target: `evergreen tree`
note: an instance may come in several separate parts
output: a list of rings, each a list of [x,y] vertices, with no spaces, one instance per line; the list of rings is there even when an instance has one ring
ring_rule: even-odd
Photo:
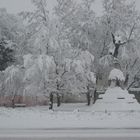
[[[0,71],[2,71],[6,69],[9,65],[15,61],[14,54],[14,50],[13,49],[8,47],[8,44],[4,38],[3,37],[0,41]]]

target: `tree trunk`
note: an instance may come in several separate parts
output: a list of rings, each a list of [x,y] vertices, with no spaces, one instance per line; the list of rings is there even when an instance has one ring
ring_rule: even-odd
[[[97,93],[95,88],[93,95],[93,103],[94,105],[97,99]]]
[[[126,74],[126,75],[124,83],[124,87],[127,87],[128,85],[129,78],[129,74]]]
[[[87,92],[87,104],[89,107],[91,99],[90,98],[90,94],[91,93]]]
[[[87,105],[89,106],[91,101],[91,97],[89,89],[89,87],[87,87],[87,95],[86,93],[87,97]]]
[[[117,58],[118,57],[118,53],[120,45],[119,44],[115,44],[115,49],[113,55],[113,57]]]
[[[59,93],[57,93],[57,107],[60,107],[61,103],[61,95],[60,97]]]
[[[12,108],[16,108],[15,107],[14,97],[12,100]]]
[[[12,101],[11,99],[12,104],[12,108],[15,108],[15,100],[16,94],[13,94]]]
[[[50,96],[49,109],[52,110],[53,108],[53,93],[51,91]]]

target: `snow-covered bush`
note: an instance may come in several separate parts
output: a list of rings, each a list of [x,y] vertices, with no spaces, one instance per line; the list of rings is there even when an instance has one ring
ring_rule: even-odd
[[[1,83],[1,91],[2,95],[1,96],[3,100],[3,105],[6,104],[13,105],[14,102],[20,102],[21,100],[22,95],[23,97],[23,81],[24,73],[21,67],[20,66],[16,66],[12,65],[12,66],[7,67],[5,71],[2,72],[3,76],[3,81]]]
[[[117,80],[124,81],[125,79],[123,72],[120,70],[115,68],[110,72],[109,76],[109,80]]]

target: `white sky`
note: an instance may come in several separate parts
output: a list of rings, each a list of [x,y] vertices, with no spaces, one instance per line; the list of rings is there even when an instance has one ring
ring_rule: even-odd
[[[30,0],[0,0],[0,8],[6,8],[9,13],[15,13],[13,14],[23,11],[32,11],[33,9],[33,5],[32,5]],[[102,11],[102,0],[96,0],[94,6],[95,12],[99,15],[101,15]],[[52,9],[53,5],[56,3],[55,0],[47,0],[49,5],[49,8]],[[140,9],[140,0],[136,0],[136,6],[139,11]],[[127,0],[130,1],[132,0]]]

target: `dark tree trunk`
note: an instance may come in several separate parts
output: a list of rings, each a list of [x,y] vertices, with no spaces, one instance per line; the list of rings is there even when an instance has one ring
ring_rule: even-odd
[[[50,96],[49,109],[52,110],[53,108],[53,93],[51,91]]]
[[[119,44],[115,44],[115,49],[113,55],[113,57],[117,58],[118,56],[119,49],[120,45]]]
[[[97,98],[97,91],[96,93],[97,90],[95,88],[93,95],[93,104],[96,102]]]
[[[61,95],[60,97],[59,93],[57,93],[57,107],[60,107],[61,103]]]
[[[15,108],[15,102],[13,97],[12,102],[12,108]]]
[[[127,87],[128,86],[129,74],[127,74],[125,78],[124,85],[124,87]]]
[[[12,101],[11,99],[12,104],[12,108],[15,108],[15,100],[16,94],[13,94]]]
[[[60,107],[61,103],[61,97],[59,92],[60,90],[60,85],[58,81],[57,82],[57,107]]]
[[[90,97],[90,93],[88,92],[87,92],[87,104],[89,107],[91,99]]]
[[[87,95],[86,93],[87,97],[87,105],[89,106],[91,101],[91,97],[89,89],[89,87],[87,87]]]

